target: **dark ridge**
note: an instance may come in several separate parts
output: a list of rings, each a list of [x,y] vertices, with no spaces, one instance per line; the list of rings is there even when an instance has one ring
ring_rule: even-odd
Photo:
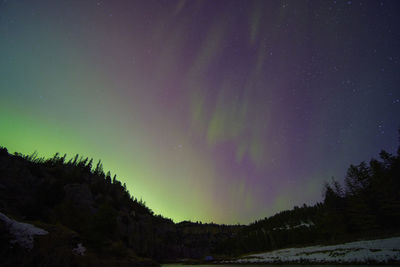
[[[1,264],[10,266],[29,265],[36,261],[40,255],[53,264],[48,266],[69,266],[73,263],[86,265],[88,261],[94,266],[113,264],[117,261],[120,264],[156,264],[156,262],[174,261],[181,258],[192,258],[199,259],[210,254],[219,241],[232,237],[242,226],[232,226],[186,222],[175,224],[171,220],[160,215],[154,215],[153,211],[147,207],[144,201],[136,199],[116,177],[111,178],[110,172],[104,173],[101,160],[94,167],[92,159],[76,156],[69,160],[57,153],[50,159],[38,158],[36,153],[27,156],[17,153],[10,155],[6,148],[0,148],[0,212],[18,221],[32,223],[48,231],[50,236],[38,236],[38,245],[30,255],[37,255],[33,257],[21,257],[21,253],[27,253],[15,247],[10,248],[8,234],[2,231],[0,255],[1,259],[11,259]],[[60,252],[66,257],[71,259],[71,252],[81,242],[87,249],[87,256],[73,256],[74,261],[58,262]],[[47,249],[54,246],[56,239],[59,246],[50,253]]]
[[[343,186],[333,179],[325,185],[323,201],[312,206],[303,205],[254,222],[249,225],[220,225],[212,223],[207,224],[186,221],[175,224],[172,220],[156,214],[143,202],[131,195],[126,186],[108,172],[104,173],[101,160],[94,167],[93,160],[77,155],[69,160],[57,153],[50,159],[38,158],[36,153],[27,156],[17,153],[10,155],[5,147],[0,147],[0,212],[12,219],[33,224],[48,231],[48,235],[35,237],[35,247],[31,250],[26,250],[15,244],[10,246],[11,235],[5,223],[0,220],[0,257],[4,260],[1,266],[18,266],[22,265],[35,266],[108,266],[157,265],[161,262],[175,262],[182,259],[203,260],[222,259],[247,253],[264,251],[293,246],[301,246],[315,244],[330,244],[363,239],[395,236],[400,234],[400,147],[396,156],[382,150],[379,159],[371,159],[369,163],[363,162],[357,165],[350,165]],[[80,242],[87,250],[84,256],[73,255],[72,251]]]

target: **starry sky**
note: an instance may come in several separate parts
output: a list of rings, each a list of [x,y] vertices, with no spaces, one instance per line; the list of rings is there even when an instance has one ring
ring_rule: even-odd
[[[32,153],[36,150],[39,155],[51,156],[56,152],[67,153],[70,158],[76,153],[103,160],[105,169],[117,174],[136,198],[142,198],[155,213],[171,218],[176,222],[184,220],[223,223],[247,223],[302,204],[312,204],[322,200],[323,183],[333,177],[342,182],[349,164],[376,157],[382,148],[394,153],[398,145],[397,130],[400,125],[400,1],[354,0],[350,1],[274,0],[266,1],[240,0],[198,1],[170,0],[122,1],[1,0],[0,5],[0,143],[12,152]]]

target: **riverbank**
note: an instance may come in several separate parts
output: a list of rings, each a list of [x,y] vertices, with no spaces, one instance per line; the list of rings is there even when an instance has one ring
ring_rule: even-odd
[[[219,264],[391,264],[400,263],[400,237],[358,241],[335,245],[323,246],[312,246],[300,248],[290,248],[277,250],[263,253],[253,254],[243,257],[231,260],[220,261]]]

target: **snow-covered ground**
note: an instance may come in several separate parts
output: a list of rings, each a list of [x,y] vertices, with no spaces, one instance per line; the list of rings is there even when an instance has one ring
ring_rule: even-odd
[[[336,245],[324,246],[313,246],[301,248],[292,248],[277,250],[269,252],[251,255],[236,260],[226,261],[223,263],[294,263],[298,262],[319,263],[362,263],[373,262],[382,263],[395,261],[400,262],[400,237],[394,237],[394,238],[360,241]]]
[[[33,236],[36,235],[44,235],[48,234],[48,232],[31,224],[26,223],[22,223],[11,219],[2,213],[0,211],[0,220],[4,222],[9,231],[14,237],[14,239],[10,241],[13,244],[17,243],[18,244],[22,247],[28,249],[32,249],[33,247]]]
[[[275,230],[287,230],[299,228],[303,227],[307,227],[307,228],[311,227],[315,225],[312,221],[306,222],[301,221],[298,225],[291,226],[287,224],[282,227],[276,227],[272,229]]]

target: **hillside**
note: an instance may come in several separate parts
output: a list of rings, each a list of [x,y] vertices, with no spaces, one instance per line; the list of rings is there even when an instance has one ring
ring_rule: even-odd
[[[238,259],[229,261],[225,261],[222,263],[239,263],[243,264],[250,263],[266,264],[277,263],[282,264],[280,263],[294,264],[298,263],[309,264],[347,264],[351,263],[364,264],[394,264],[400,262],[400,237],[395,238],[390,238],[374,240],[367,240],[327,246],[315,246],[296,248],[290,248],[278,250],[270,252],[251,255]]]
[[[69,160],[57,154],[51,159],[38,158],[34,155],[9,154],[6,148],[0,148],[0,257],[4,259],[3,266],[26,265],[53,266],[104,266],[157,265],[161,262],[174,262],[184,259],[215,259],[219,260],[250,253],[270,251],[284,248],[309,246],[319,244],[330,245],[359,240],[400,236],[400,148],[395,156],[384,151],[380,152],[380,160],[372,159],[369,163],[363,162],[356,166],[349,167],[344,186],[333,180],[325,186],[323,202],[310,206],[295,207],[246,226],[236,226],[183,222],[175,224],[169,219],[154,214],[141,200],[137,200],[116,177],[104,172],[100,160],[94,167],[91,159],[76,156]]]
[[[400,147],[396,155],[392,155],[385,151],[380,152],[380,159],[371,159],[369,163],[362,162],[358,165],[350,165],[343,186],[333,179],[330,183],[326,183],[323,202],[312,206],[295,207],[291,210],[283,211],[271,217],[259,220],[242,229],[236,236],[226,242],[222,241],[217,249],[218,253],[236,256],[247,253],[268,251],[295,246],[304,246],[318,244],[338,244],[358,240],[382,238],[400,236]]]
[[[43,254],[50,265],[69,266],[72,262],[59,262],[59,258],[70,258],[77,264],[109,265],[111,266],[116,262],[129,264],[152,265],[162,261],[173,261],[179,258],[201,258],[211,253],[217,243],[234,235],[240,226],[223,226],[212,224],[196,224],[189,222],[174,224],[171,220],[155,215],[144,203],[131,196],[124,185],[119,182],[117,178],[103,172],[101,162],[94,167],[91,160],[77,156],[69,161],[57,154],[51,159],[36,158],[35,156],[10,155],[4,147],[0,151],[0,212],[9,219],[21,222],[27,222],[46,231],[48,235],[36,236],[32,251],[16,244],[10,245],[12,237],[6,226],[6,220],[0,220],[1,240],[1,257],[10,261],[3,263],[12,266],[36,262]],[[80,245],[86,248],[85,255],[73,255],[73,251]]]

